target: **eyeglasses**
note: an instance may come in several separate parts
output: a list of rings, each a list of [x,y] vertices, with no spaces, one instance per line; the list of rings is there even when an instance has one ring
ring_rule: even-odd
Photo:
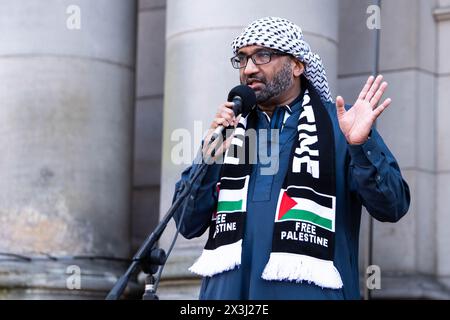
[[[250,55],[238,54],[230,59],[233,68],[238,69],[245,68],[248,62],[248,58],[250,57],[252,61],[255,65],[261,65],[269,63],[271,60],[273,55],[283,56],[288,54],[282,52],[276,51],[260,50]]]

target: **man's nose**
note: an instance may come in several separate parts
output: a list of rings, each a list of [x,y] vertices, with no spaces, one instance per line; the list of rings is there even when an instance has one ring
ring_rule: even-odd
[[[249,58],[247,62],[247,64],[244,68],[244,74],[246,75],[250,75],[255,73],[258,72],[258,68],[257,67],[254,63],[253,60]]]

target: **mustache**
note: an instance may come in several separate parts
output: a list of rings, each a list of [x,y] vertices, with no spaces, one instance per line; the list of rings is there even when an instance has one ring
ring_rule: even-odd
[[[251,83],[256,81],[260,82],[264,84],[266,84],[266,80],[263,76],[257,77],[259,76],[253,76],[250,78],[244,79],[244,81],[247,85],[251,84]]]

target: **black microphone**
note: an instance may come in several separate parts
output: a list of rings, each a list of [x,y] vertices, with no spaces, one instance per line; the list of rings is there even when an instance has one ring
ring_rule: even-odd
[[[243,117],[247,116],[252,109],[256,103],[256,96],[254,91],[249,86],[245,85],[238,85],[231,90],[228,95],[228,101],[234,103],[233,110],[235,116],[242,114]],[[214,131],[209,143],[211,143],[217,139],[222,133],[225,128],[220,124]]]

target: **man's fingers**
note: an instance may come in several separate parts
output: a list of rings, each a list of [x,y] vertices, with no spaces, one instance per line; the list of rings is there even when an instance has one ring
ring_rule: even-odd
[[[377,106],[388,85],[387,82],[383,82],[380,87],[377,91],[373,97],[370,101],[370,105],[374,108]]]
[[[220,105],[218,109],[214,120],[212,125],[210,126],[213,128],[217,128],[217,126],[222,125],[226,127],[227,127],[234,124],[235,116],[233,110],[234,103],[230,102],[227,102],[221,105]]]
[[[344,100],[341,96],[337,96],[336,100],[337,114],[340,115],[344,114],[346,112],[345,109],[345,104]]]
[[[364,99],[364,100],[369,101],[371,100],[378,88],[384,76],[380,75],[378,76],[377,76],[370,89]]]
[[[358,98],[359,99],[364,100],[374,80],[374,77],[372,76],[370,76],[367,81],[360,94]]]
[[[389,98],[387,98],[383,103],[376,108],[375,108],[373,112],[375,119],[379,117],[382,112],[391,104],[392,100]]]
[[[220,118],[222,117],[218,118],[215,118],[215,119],[212,124],[213,128],[217,128],[220,124],[221,125],[225,127],[228,127],[230,125],[228,121],[224,118]]]
[[[235,115],[233,110],[234,104],[233,102],[225,102],[222,109],[222,113],[225,113],[231,117],[234,117]]]
[[[210,141],[213,132],[217,127],[222,126],[225,128],[232,126],[234,127],[237,125],[239,118],[237,119],[234,114],[233,110],[234,104],[233,102],[224,102],[218,109],[215,118],[212,123],[210,129],[211,129],[206,138],[205,141]],[[222,135],[214,141],[214,142],[204,146],[203,151],[204,157],[209,157],[214,160],[226,150],[229,146],[231,142],[231,139],[226,139],[229,140],[227,143],[223,142]]]
[[[233,122],[235,118],[234,114],[232,113],[230,114],[224,111],[219,115],[220,118],[224,118],[225,120],[229,122]]]

